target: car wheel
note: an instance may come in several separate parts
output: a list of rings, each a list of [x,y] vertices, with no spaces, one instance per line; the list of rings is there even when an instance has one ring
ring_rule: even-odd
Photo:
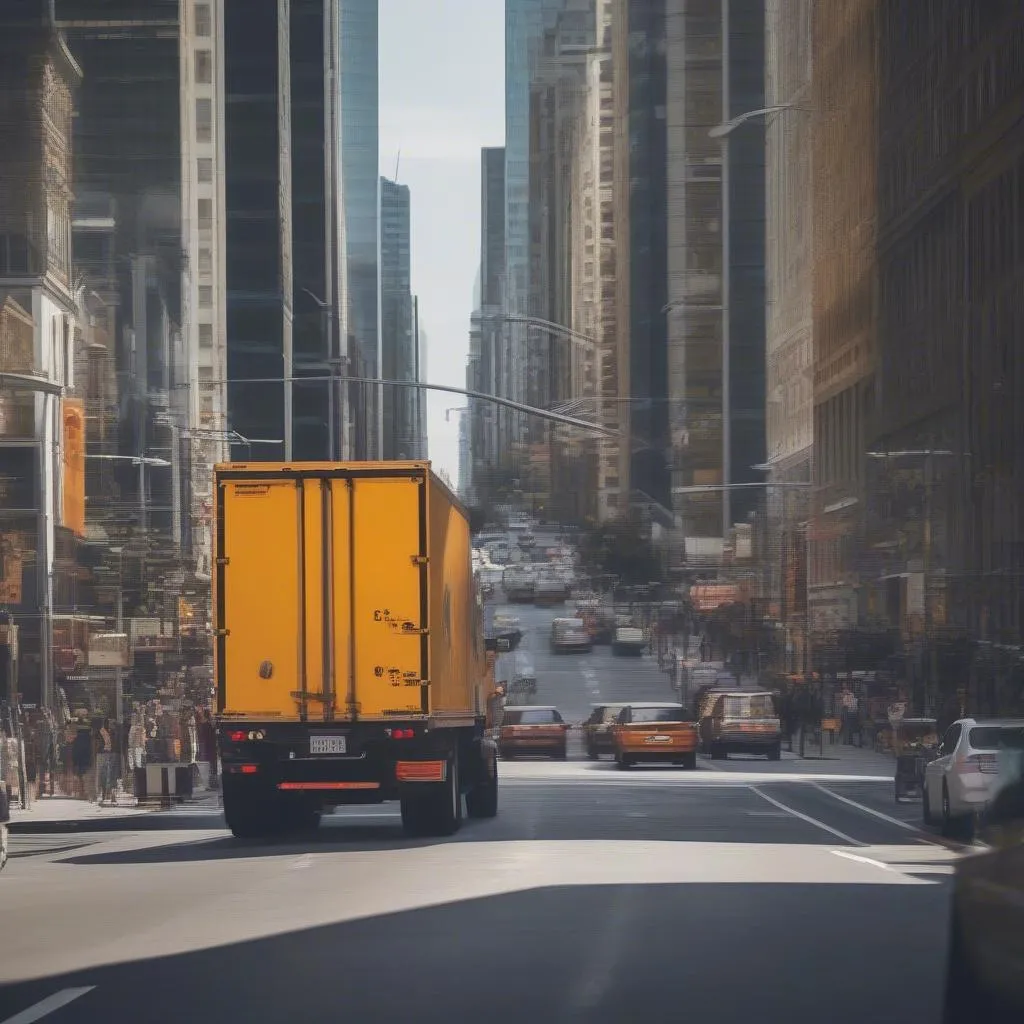
[[[922,817],[924,824],[929,825],[934,824],[934,816],[931,809],[926,780],[922,786]]]
[[[7,824],[0,824],[0,871],[5,867],[9,856],[9,832]]]
[[[620,770],[627,770],[632,767],[633,759],[622,754],[617,760],[617,765]]]
[[[587,756],[589,760],[595,761],[599,760],[600,756],[596,750],[593,746],[588,745],[587,750]]]
[[[948,788],[945,782],[943,784],[941,814],[941,832],[943,836],[950,837],[956,832],[957,823],[951,812],[951,807]]]
[[[781,744],[777,744],[769,750],[767,756],[767,760],[772,761],[781,761]]]
[[[697,756],[695,751],[685,754],[680,760],[681,766],[687,770],[696,770],[697,766]]]

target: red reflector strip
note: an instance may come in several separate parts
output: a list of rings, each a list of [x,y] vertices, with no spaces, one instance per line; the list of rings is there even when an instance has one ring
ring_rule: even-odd
[[[380,783],[371,781],[361,782],[329,782],[280,782],[277,788],[281,790],[374,790],[380,788]]]
[[[442,760],[435,761],[400,761],[396,763],[395,774],[398,782],[443,782],[446,778],[446,762]]]
[[[255,774],[259,771],[259,765],[253,764],[230,764],[225,766],[227,772],[229,773],[250,775]]]

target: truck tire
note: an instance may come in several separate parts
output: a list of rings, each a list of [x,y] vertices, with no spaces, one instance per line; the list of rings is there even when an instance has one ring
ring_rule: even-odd
[[[420,837],[441,837],[453,835],[462,824],[462,796],[460,786],[457,755],[453,755],[448,762],[448,777],[444,783],[417,784],[417,788],[401,798],[400,802],[403,827],[408,835]]]
[[[493,773],[489,770],[485,759],[480,767],[482,773],[480,782],[466,794],[466,809],[468,817],[474,819],[492,818],[496,817],[498,808],[498,792],[497,761],[495,758],[493,766]]]
[[[319,827],[321,819],[320,809],[298,802],[284,804],[281,809],[282,830],[292,834],[306,835],[316,832]]]
[[[224,814],[227,825],[235,838],[242,839],[268,838],[283,831],[284,820],[282,810],[272,794],[269,799],[260,799],[261,794],[255,788],[232,785],[225,785],[223,791]]]

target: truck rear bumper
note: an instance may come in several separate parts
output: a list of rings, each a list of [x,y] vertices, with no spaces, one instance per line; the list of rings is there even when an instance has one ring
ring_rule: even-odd
[[[310,800],[326,805],[378,803],[399,798],[404,788],[445,780],[449,760],[460,741],[483,729],[427,729],[422,721],[354,724],[258,722],[229,722],[221,727],[219,739],[223,773],[226,784]]]

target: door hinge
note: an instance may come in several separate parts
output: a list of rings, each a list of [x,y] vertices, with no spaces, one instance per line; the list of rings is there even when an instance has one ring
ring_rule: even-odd
[[[215,632],[215,636],[220,637],[228,637],[230,634],[230,630],[226,629],[216,629]]]
[[[230,564],[230,558],[226,557],[217,557],[215,560],[215,564],[219,566],[226,566]]]
[[[414,565],[421,566],[429,565],[429,556],[421,555],[412,555],[411,560]]]

